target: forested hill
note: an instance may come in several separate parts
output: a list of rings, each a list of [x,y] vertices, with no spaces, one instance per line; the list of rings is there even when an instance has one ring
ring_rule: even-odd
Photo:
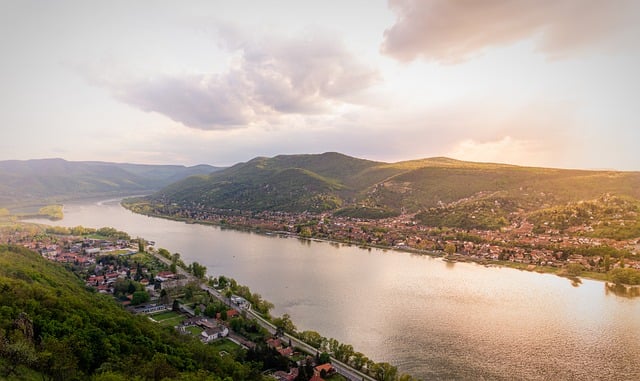
[[[112,297],[88,291],[75,275],[60,265],[47,261],[37,254],[21,247],[0,245],[0,379],[55,380],[110,380],[114,381],[132,379],[155,380],[165,379],[196,380],[261,380],[262,376],[257,368],[238,362],[231,356],[221,356],[216,349],[186,335],[179,335],[173,328],[163,328],[146,317],[133,315],[121,308]]]
[[[147,165],[100,162],[74,162],[61,159],[20,160],[0,161],[0,207],[23,206],[33,204],[49,204],[75,198],[127,194],[153,191],[192,175],[212,173],[220,168],[203,165],[189,167],[174,165]]]
[[[387,216],[404,212],[417,214],[418,220],[433,225],[465,226],[464,220],[477,213],[477,221],[467,221],[470,225],[486,220],[486,227],[498,227],[514,215],[567,205],[584,200],[597,200],[612,196],[621,197],[631,203],[633,208],[640,197],[640,172],[598,171],[538,168],[499,164],[466,162],[445,158],[434,158],[394,163],[385,163],[359,159],[336,153],[326,153],[316,155],[284,155],[271,158],[260,157],[211,174],[191,177],[167,187],[150,197],[155,202],[226,209],[260,211],[317,212],[329,211],[341,215],[361,217]]]

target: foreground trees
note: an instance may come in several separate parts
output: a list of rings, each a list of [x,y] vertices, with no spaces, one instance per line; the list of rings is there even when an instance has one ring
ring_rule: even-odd
[[[126,379],[155,380],[166,378],[209,380],[262,380],[258,364],[237,362],[231,356],[221,357],[215,349],[187,336],[181,336],[170,328],[163,328],[142,316],[134,316],[122,309],[111,297],[89,292],[74,275],[61,266],[47,261],[37,254],[20,247],[0,245],[0,378],[30,376],[45,380],[122,380]]]

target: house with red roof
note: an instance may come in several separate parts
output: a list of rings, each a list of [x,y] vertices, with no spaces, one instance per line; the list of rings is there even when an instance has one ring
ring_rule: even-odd
[[[330,375],[336,372],[335,368],[329,363],[325,363],[314,367],[314,375],[316,375],[321,376],[323,371],[326,372],[323,374],[327,375]]]

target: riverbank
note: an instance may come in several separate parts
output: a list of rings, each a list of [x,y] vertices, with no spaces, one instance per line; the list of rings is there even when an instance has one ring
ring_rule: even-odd
[[[424,255],[437,258],[442,258],[450,263],[461,262],[474,263],[479,265],[488,266],[502,267],[544,274],[553,274],[570,280],[573,285],[579,285],[582,280],[592,280],[602,282],[610,282],[609,277],[607,273],[591,271],[582,271],[578,274],[568,271],[566,267],[537,265],[515,261],[501,260],[493,260],[460,254],[447,254],[441,250],[423,250],[405,246],[390,246],[324,238],[308,237],[296,233],[279,230],[273,230],[252,226],[231,224],[227,222],[206,221],[185,217],[166,215],[158,213],[140,211],[136,209],[134,203],[126,203],[123,199],[122,206],[131,212],[151,217],[183,222],[189,224],[197,224],[218,227],[222,229],[228,229],[266,235],[277,235],[304,240],[359,247],[363,249],[377,249],[404,252],[416,255]],[[640,287],[635,285],[625,285],[629,287]]]

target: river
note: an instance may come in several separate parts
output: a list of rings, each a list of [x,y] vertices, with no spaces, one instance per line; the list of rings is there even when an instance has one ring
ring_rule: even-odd
[[[274,303],[273,315],[289,314],[299,330],[312,330],[346,343],[378,362],[385,361],[396,365],[402,371],[423,379],[522,380],[640,380],[640,300],[615,295],[607,290],[604,283],[586,280],[576,287],[569,280],[555,276],[467,263],[448,263],[436,258],[406,253],[263,235],[137,215],[121,207],[116,199],[108,202],[70,204],[65,206],[64,219],[56,222],[35,221],[52,225],[97,227],[110,226],[156,242],[156,246],[180,253],[186,263],[196,261],[206,266],[208,275],[228,275]]]

